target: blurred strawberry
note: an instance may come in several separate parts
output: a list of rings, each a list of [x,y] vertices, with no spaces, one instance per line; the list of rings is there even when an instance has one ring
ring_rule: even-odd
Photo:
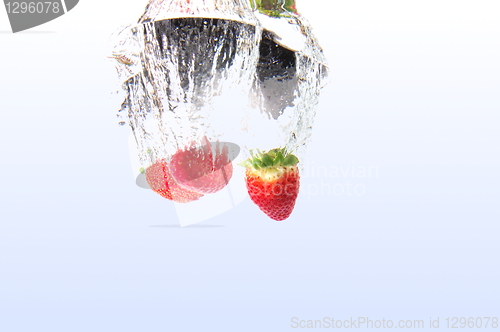
[[[159,160],[145,170],[146,179],[151,189],[163,197],[178,203],[187,203],[198,199],[203,196],[203,194],[192,191],[180,186],[171,175],[167,162],[163,160]]]
[[[177,151],[173,156],[169,164],[170,172],[177,183],[181,186],[192,191],[204,194],[214,193],[219,191],[227,185],[232,176],[233,168],[231,161],[229,157],[228,146],[219,142],[211,143],[205,138],[205,144],[202,146],[195,146],[192,143],[191,147]],[[211,148],[215,145],[215,149]]]

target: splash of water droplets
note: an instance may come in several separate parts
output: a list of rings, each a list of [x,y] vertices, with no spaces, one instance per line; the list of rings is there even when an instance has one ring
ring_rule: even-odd
[[[319,93],[327,73],[326,60],[308,22],[299,14],[287,13],[286,17],[272,18],[252,11],[246,0],[190,0],[189,5],[183,0],[165,1],[151,1],[138,23],[121,29],[115,36],[116,43],[111,56],[115,61],[118,75],[126,96],[118,115],[120,125],[129,124],[134,134],[141,166],[147,167],[159,159],[168,158],[180,149],[203,140],[207,135],[211,141],[221,140],[237,143],[247,155],[250,149],[266,150],[283,146],[302,157],[311,134]]]

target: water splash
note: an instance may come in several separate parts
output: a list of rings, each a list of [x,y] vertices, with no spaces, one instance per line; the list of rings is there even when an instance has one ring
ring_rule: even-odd
[[[248,5],[243,6],[243,1],[201,1],[191,1],[190,7],[186,7],[186,1],[172,1],[168,2],[154,1],[150,3],[136,25],[126,27],[118,33],[119,40],[112,56],[117,60],[117,71],[127,96],[121,110],[128,110],[128,121],[134,134],[141,164],[145,168],[158,159],[167,158],[179,150],[194,143],[200,143],[206,136],[212,141],[222,139],[223,133],[217,130],[217,123],[225,119],[216,119],[213,107],[213,98],[221,95],[225,87],[236,87],[248,94],[249,87],[246,83],[252,80],[258,56],[258,44],[260,37],[259,26]]]
[[[301,160],[304,156],[307,145],[310,138],[320,91],[324,85],[328,70],[327,63],[320,45],[312,32],[312,28],[305,18],[296,13],[285,12],[282,16],[271,17],[267,15],[258,13],[257,15],[263,27],[263,31],[259,49],[260,54],[256,77],[254,82],[253,97],[254,108],[260,111],[246,115],[254,146],[264,150],[268,150],[280,146],[286,147],[288,151],[295,153]]]
[[[146,168],[159,159],[168,159],[177,151],[193,144],[201,145],[203,140],[232,142],[241,146],[244,156],[251,149],[267,150],[283,146],[303,159],[310,138],[320,91],[327,73],[327,63],[310,25],[299,13],[283,10],[279,15],[271,16],[252,10],[247,0],[155,0],[150,2],[136,24],[124,27],[114,36],[115,44],[110,56],[115,59],[119,79],[126,96],[118,115],[120,125],[128,123],[134,135],[141,167]]]

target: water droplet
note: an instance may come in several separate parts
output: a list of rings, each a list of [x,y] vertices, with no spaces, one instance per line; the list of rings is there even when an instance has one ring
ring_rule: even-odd
[[[120,126],[123,126],[127,123],[125,121],[121,121],[117,124]]]

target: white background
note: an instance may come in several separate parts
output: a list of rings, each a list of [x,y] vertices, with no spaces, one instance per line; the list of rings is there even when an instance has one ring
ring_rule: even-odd
[[[0,331],[293,331],[291,318],[308,319],[367,317],[374,319],[423,319],[428,327],[429,318],[441,317],[441,328],[446,327],[445,317],[500,316],[499,208],[500,162],[500,4],[496,1],[355,1],[298,0],[298,8],[313,25],[331,66],[331,81],[323,91],[307,159],[314,171],[302,176],[302,190],[294,213],[285,223],[275,223],[264,216],[249,200],[228,212],[193,227],[179,228],[173,205],[152,192],[139,188],[132,182],[127,141],[129,129],[117,127],[115,115],[119,105],[111,96],[116,82],[113,65],[107,58],[107,38],[119,25],[138,18],[144,6],[142,1],[82,1],[65,16],[25,32],[12,35],[5,11],[0,12]],[[350,172],[373,167],[378,171],[368,178]],[[358,184],[359,194],[339,191]]]

